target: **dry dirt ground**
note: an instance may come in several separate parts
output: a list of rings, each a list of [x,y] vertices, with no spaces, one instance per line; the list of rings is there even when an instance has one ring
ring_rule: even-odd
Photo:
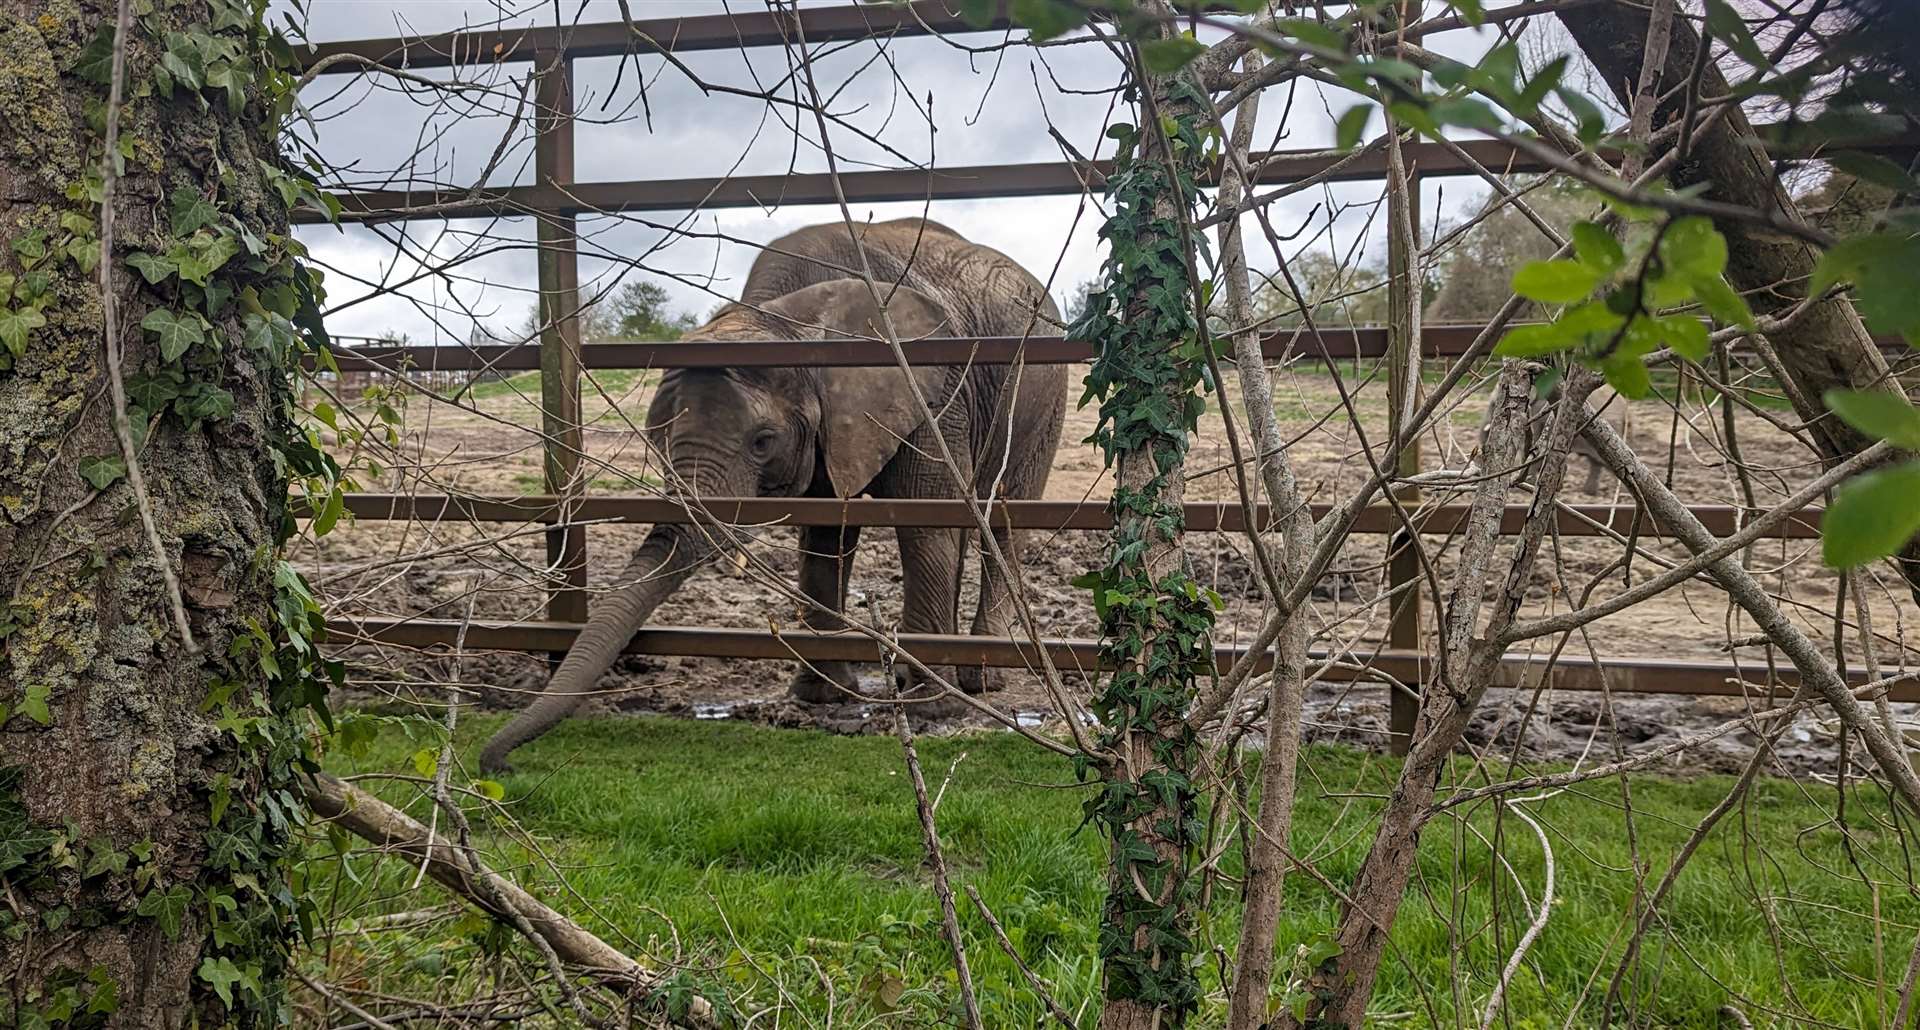
[[[542,537],[530,525],[359,521],[303,546],[296,558],[334,615],[542,619]],[[521,494],[540,491],[540,456],[536,381],[527,376],[486,386],[454,407],[412,394],[405,404],[401,462],[383,455],[379,475],[361,474],[363,490],[405,493]],[[628,655],[600,683],[600,709],[739,719],[844,732],[886,731],[889,719],[861,704],[805,706],[785,697],[791,663]],[[1739,699],[1627,696],[1548,690],[1526,720],[1522,751],[1543,758],[1609,757],[1708,728],[1744,710]],[[1277,407],[1300,478],[1316,502],[1344,499],[1368,472],[1360,437],[1339,407],[1344,389],[1374,445],[1385,424],[1385,399],[1369,368],[1345,365],[1340,385],[1324,366],[1302,365],[1277,374]],[[1696,584],[1599,622],[1567,644],[1564,661],[1587,661],[1589,655],[1728,660],[1724,642],[1752,635],[1753,626],[1718,593]],[[1690,504],[1726,504],[1741,496],[1725,447],[1719,405],[1690,404],[1680,419],[1665,402],[1614,400],[1607,411]],[[354,647],[355,689],[367,696],[403,696],[457,679],[488,705],[514,708],[546,681],[546,656],[473,653],[455,665],[441,656]],[[640,435],[651,376],[603,371],[589,388],[587,437],[596,493],[654,493],[659,488]],[[1034,533],[1026,539],[1025,580],[1042,634],[1092,638],[1098,629],[1086,594],[1068,581],[1101,562],[1104,535],[1087,532]],[[796,607],[758,572],[735,564],[703,569],[655,615],[655,624],[755,628],[796,623]],[[1387,621],[1379,598],[1385,537],[1354,536],[1313,601],[1326,645],[1366,650],[1379,645]],[[1528,594],[1533,614],[1561,611],[1590,588],[1597,601],[1654,570],[1646,556],[1621,569],[1618,543],[1572,536],[1550,542]],[[1818,563],[1817,541],[1773,539],[1753,549],[1752,565],[1809,635],[1831,641],[1837,577]],[[1195,533],[1188,543],[1199,574],[1225,598],[1217,642],[1239,642],[1255,633],[1266,612],[1244,536]],[[1312,737],[1369,743],[1383,739],[1387,695],[1378,684],[1321,683],[1313,689],[1307,719]],[[1784,495],[1812,476],[1807,454],[1762,415],[1742,410],[1735,419],[1738,442],[1761,502]],[[1071,410],[1046,497],[1101,504],[1109,487],[1099,452],[1083,441],[1094,428],[1094,410]],[[1228,440],[1213,396],[1189,462],[1188,500],[1235,505]],[[891,533],[869,530],[863,538],[852,585],[886,621],[898,610],[901,577]],[[1455,407],[1423,442],[1424,468],[1463,468],[1476,446],[1486,394],[1478,391]],[[646,526],[600,525],[590,530],[590,580],[596,591],[611,587]],[[1474,744],[1511,748],[1532,691],[1493,697],[1469,737]],[[1869,592],[1885,664],[1917,611],[1904,591],[1884,582]],[[1013,672],[1007,689],[989,698],[1030,725],[1057,718],[1035,677]],[[1831,768],[1831,735],[1810,716],[1788,734],[1784,759],[1800,769]],[[790,583],[797,567],[794,530],[773,529],[755,545],[754,558]],[[1687,757],[1690,767],[1730,769],[1747,755],[1752,740],[1736,732]],[[1606,479],[1598,493],[1581,493],[1584,465],[1576,457],[1567,501],[1627,503]],[[1750,645],[1737,650],[1752,684],[1766,684],[1767,650]],[[1424,540],[1442,584],[1452,568],[1448,540]],[[978,716],[933,721],[935,731],[984,723]],[[1673,545],[1642,541],[1654,555],[1677,555]],[[1239,412],[1237,390],[1229,373],[1225,401]],[[1789,421],[1791,413],[1766,407],[1766,416]]]

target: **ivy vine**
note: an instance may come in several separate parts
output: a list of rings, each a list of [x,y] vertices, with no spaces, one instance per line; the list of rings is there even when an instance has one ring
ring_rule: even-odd
[[[1105,566],[1075,580],[1091,590],[1102,630],[1102,662],[1114,670],[1092,705],[1102,724],[1101,750],[1112,753],[1132,741],[1149,740],[1155,768],[1140,774],[1082,756],[1080,775],[1101,781],[1101,790],[1086,802],[1085,817],[1109,836],[1112,868],[1099,945],[1109,999],[1129,999],[1161,1010],[1177,1021],[1194,1011],[1200,998],[1189,919],[1197,886],[1187,878],[1203,830],[1190,773],[1198,759],[1199,737],[1183,717],[1200,680],[1212,672],[1211,633],[1220,598],[1194,580],[1183,562],[1156,575],[1147,562],[1156,545],[1176,537],[1183,530],[1183,509],[1168,489],[1177,480],[1209,386],[1195,301],[1210,285],[1192,281],[1180,221],[1194,211],[1209,140],[1218,138],[1200,115],[1206,99],[1183,77],[1169,82],[1169,109],[1158,114],[1159,136],[1127,124],[1108,129],[1119,146],[1107,189],[1113,212],[1099,232],[1109,247],[1102,282],[1068,335],[1093,343],[1095,356],[1081,403],[1100,402],[1094,441],[1110,467],[1123,459],[1149,459],[1154,474],[1138,486],[1117,486],[1108,505],[1115,526]],[[1151,818],[1152,841],[1142,833],[1142,820]]]

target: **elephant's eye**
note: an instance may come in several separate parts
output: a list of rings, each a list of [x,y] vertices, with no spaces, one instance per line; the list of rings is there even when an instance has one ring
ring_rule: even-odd
[[[770,428],[758,430],[753,437],[750,445],[752,453],[758,457],[763,457],[770,452],[779,435],[777,430]]]

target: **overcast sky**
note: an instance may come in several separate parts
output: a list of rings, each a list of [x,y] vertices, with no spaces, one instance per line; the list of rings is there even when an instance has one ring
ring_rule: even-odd
[[[1098,43],[970,54],[947,41],[926,38],[841,46],[815,64],[820,88],[846,124],[831,127],[831,143],[844,169],[1061,160],[1049,123],[1083,153],[1109,155],[1105,126],[1129,115],[1105,90],[1119,79],[1115,58]],[[522,323],[533,304],[535,276],[530,220],[421,221],[378,229],[311,227],[300,230],[318,261],[340,272],[328,278],[333,331],[344,336],[403,332],[418,342],[462,342],[478,317],[503,331]],[[708,94],[660,57],[582,59],[575,64],[578,182],[824,171],[812,117],[803,113],[796,135],[794,109],[721,93]],[[500,95],[467,94],[472,104],[383,80],[328,74],[303,95],[316,118],[318,147],[338,169],[334,182],[367,187],[471,186],[505,136],[510,141],[490,185],[532,181],[532,149],[527,132],[510,134]],[[623,276],[644,276],[667,287],[677,308],[703,313],[736,292],[755,251],[748,245],[717,242],[712,233],[763,243],[803,225],[840,219],[834,207],[778,207],[646,213],[637,217],[710,235],[688,238],[613,217],[583,218],[583,287],[608,290]],[[1046,281],[1062,302],[1098,269],[1097,211],[1078,196],[852,206],[856,218],[886,219],[926,212],[970,238],[1003,250]],[[309,36],[325,41],[422,34],[501,22],[500,6],[483,0],[310,0]],[[1352,208],[1328,230],[1329,212],[1377,197],[1377,184],[1304,191],[1276,208],[1273,222],[1285,232],[1311,222],[1313,246],[1371,252],[1381,244],[1368,225],[1371,208]],[[1277,90],[1261,112],[1259,145],[1307,149],[1331,144],[1333,118],[1356,102],[1352,95],[1308,82],[1289,98]],[[709,83],[756,90],[787,75],[790,53],[774,47],[685,54],[687,70]],[[745,0],[629,0],[636,19],[759,10]],[[531,65],[515,63],[461,71],[461,79],[512,91]],[[612,0],[566,0],[564,16],[569,23],[617,20]],[[1469,182],[1428,187],[1429,217],[1479,192]],[[511,24],[553,24],[556,4],[515,0]],[[1483,34],[1459,33],[1431,45],[1469,61],[1485,46]],[[420,260],[469,257],[448,275],[420,276]],[[381,296],[353,279],[393,284],[418,277],[397,296]],[[994,34],[969,34],[955,39],[977,47],[1000,41]],[[1274,259],[1255,246],[1252,262],[1271,268]],[[643,107],[635,64],[646,83]]]

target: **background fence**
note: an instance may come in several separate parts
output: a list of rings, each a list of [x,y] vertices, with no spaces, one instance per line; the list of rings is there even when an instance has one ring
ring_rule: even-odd
[[[980,28],[964,22],[941,0],[894,5],[860,5],[541,28],[457,32],[428,37],[320,43],[304,59],[320,75],[364,71],[363,59],[415,70],[532,60],[538,104],[533,185],[454,191],[366,191],[343,195],[344,221],[526,217],[537,219],[542,333],[537,345],[393,346],[371,343],[337,353],[345,373],[541,372],[545,495],[487,497],[352,494],[346,506],[360,520],[448,519],[545,524],[548,562],[557,574],[544,622],[472,623],[463,630],[469,648],[564,652],[587,615],[588,521],[689,522],[686,506],[661,497],[588,496],[582,474],[581,370],[791,365],[893,365],[889,345],[871,340],[583,344],[576,218],[584,214],[836,202],[833,176],[810,174],[577,183],[574,179],[573,59],[585,57],[788,45],[825,42],[1008,30],[1004,18]],[[1108,162],[1062,162],[844,172],[838,185],[851,203],[1070,195],[1103,188]],[[1623,657],[1550,668],[1543,658],[1509,657],[1502,680],[1512,686],[1537,686],[1548,676],[1556,689],[1734,696],[1761,691],[1736,663]],[[973,526],[968,500],[706,498],[701,507],[723,520],[798,525]],[[877,644],[857,635],[655,626],[636,634],[627,650],[657,655],[876,660]],[[1388,588],[1395,591],[1387,648],[1356,660],[1416,688],[1427,674],[1412,547],[1388,544]],[[942,338],[909,342],[905,352],[916,364],[1077,363],[1091,357],[1085,342],[1038,336],[1021,339]],[[1251,162],[1257,184],[1378,180],[1387,173],[1383,149],[1316,151],[1258,153]],[[1496,141],[1464,141],[1454,146],[1421,142],[1403,146],[1418,197],[1421,178],[1543,172],[1547,168]],[[1275,333],[1262,346],[1269,359],[1383,357],[1398,343],[1385,328],[1339,328],[1317,334]],[[1016,640],[905,634],[899,643],[925,663],[1032,668],[1034,648]],[[447,619],[336,619],[335,639],[427,648],[453,646],[463,626]],[[1103,505],[1055,501],[997,501],[989,515],[1014,527],[1091,530],[1110,526]],[[1558,530],[1573,536],[1624,536],[1637,511],[1632,506],[1563,506]],[[1451,358],[1484,351],[1485,326],[1437,326],[1421,332],[1420,355]],[[1189,504],[1187,528],[1202,532],[1246,532],[1239,505]],[[1051,640],[1044,644],[1061,668],[1092,670],[1098,661],[1096,640]],[[1419,510],[1414,523],[1421,533],[1447,534],[1463,523],[1465,505],[1437,505]],[[1389,726],[1396,749],[1406,746],[1418,701],[1395,691]],[[1711,505],[1693,511],[1718,536],[1738,528],[1741,510]],[[1382,506],[1363,514],[1357,533],[1404,534],[1398,517]],[[1820,512],[1809,508],[1781,526],[1774,536],[1816,537]],[[1388,362],[1391,396],[1416,363]],[[1895,701],[1920,701],[1920,684],[1902,683],[1891,690]],[[1517,530],[1526,509],[1515,505],[1506,512],[1504,531]],[[1247,656],[1225,646],[1217,652],[1222,668]],[[1643,520],[1638,536],[1662,536],[1665,528]],[[1775,686],[1793,686],[1791,672],[1771,671]],[[1331,680],[1365,675],[1338,665]]]

